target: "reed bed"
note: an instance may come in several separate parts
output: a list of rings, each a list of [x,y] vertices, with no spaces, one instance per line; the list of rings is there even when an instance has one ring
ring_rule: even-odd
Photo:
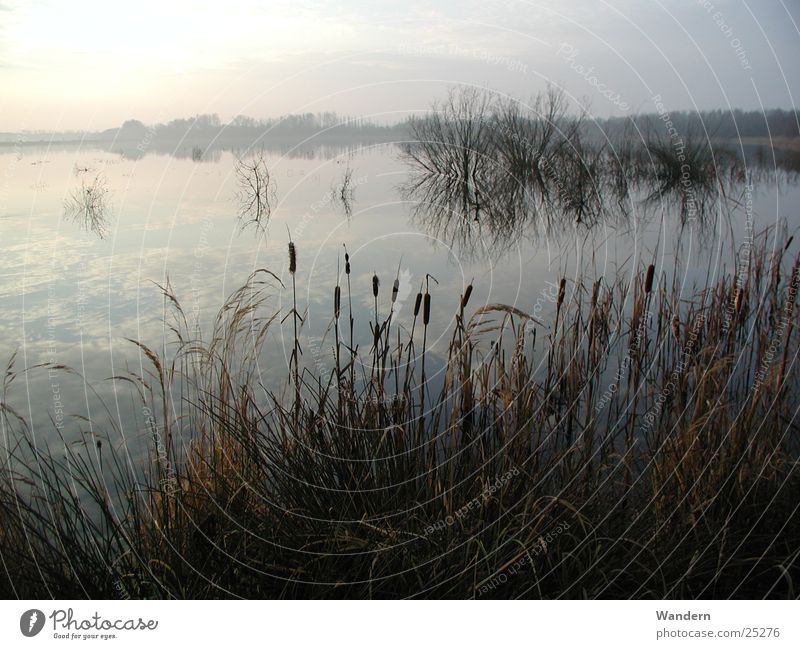
[[[435,364],[431,347],[439,287],[430,275],[418,290],[409,328],[394,321],[394,299],[383,313],[377,297],[392,283],[375,275],[370,286],[351,286],[351,270],[359,261],[345,254],[345,276],[336,281],[330,328],[335,332],[329,373],[302,363],[302,320],[295,297],[302,259],[292,245],[292,287],[285,288],[274,274],[261,269],[225,304],[207,341],[190,332],[177,297],[165,286],[171,337],[160,353],[137,341],[143,368],[113,379],[135,396],[150,440],[147,454],[137,459],[121,441],[121,430],[76,421],[81,443],[65,435],[46,445],[13,407],[16,372],[13,361],[6,370],[1,413],[7,456],[0,486],[0,594],[23,597],[215,598],[219,597],[408,598],[647,598],[798,597],[800,540],[798,457],[798,258],[764,234],[739,270],[687,295],[654,264],[638,269],[635,280],[562,279],[551,316],[539,323],[519,305],[474,304],[472,285],[463,289],[443,363]],[[289,389],[273,394],[259,382],[259,353],[280,317],[293,317],[293,354],[285,371]],[[372,289],[371,348],[353,345],[353,298]],[[292,291],[292,310],[282,314],[268,305],[281,291]]]

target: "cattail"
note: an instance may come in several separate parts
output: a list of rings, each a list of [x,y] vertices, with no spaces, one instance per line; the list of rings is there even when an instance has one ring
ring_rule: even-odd
[[[431,298],[430,294],[426,292],[424,296],[424,301],[423,322],[426,327],[429,323],[430,317]]]
[[[293,275],[296,271],[297,265],[297,260],[296,247],[293,241],[290,241],[288,245],[289,259],[289,272]]]
[[[351,270],[349,254],[346,251],[345,256],[345,271],[347,275],[350,275]]]
[[[416,296],[414,308],[414,317],[417,317],[419,313],[421,304],[422,302],[422,297],[423,297],[421,292],[419,292]]]
[[[557,308],[560,308],[563,303],[565,296],[565,288],[566,282],[563,277],[560,282],[557,300]]]
[[[379,285],[380,283],[377,274],[374,274],[372,280],[372,289],[373,295],[376,299],[377,298],[379,290]]]
[[[398,295],[399,289],[399,279],[395,279],[393,284],[391,302],[395,303]]]
[[[340,285],[336,285],[334,292],[334,310],[335,318],[338,319],[340,315],[341,292]]]
[[[461,309],[463,310],[466,306],[471,296],[473,289],[473,285],[471,284],[466,287],[463,297],[461,301]]]
[[[645,293],[649,294],[652,290],[654,275],[655,266],[652,264],[648,266],[645,282]]]

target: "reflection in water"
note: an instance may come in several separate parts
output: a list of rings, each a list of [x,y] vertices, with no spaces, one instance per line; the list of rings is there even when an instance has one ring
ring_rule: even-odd
[[[377,141],[369,140],[324,140],[320,142],[313,140],[298,143],[294,141],[278,139],[261,140],[228,138],[220,141],[199,140],[191,143],[177,140],[154,140],[145,146],[138,142],[122,141],[102,144],[106,151],[119,155],[125,160],[139,160],[150,154],[168,155],[176,159],[190,159],[199,163],[218,163],[225,152],[236,152],[256,147],[270,153],[277,154],[290,159],[330,159],[349,154],[355,154],[378,145],[387,144],[384,140]]]
[[[238,209],[240,222],[242,229],[252,225],[261,230],[265,229],[271,215],[273,203],[276,197],[276,188],[270,174],[264,152],[260,151],[235,158],[234,171],[238,187],[237,194]]]
[[[404,198],[412,203],[414,221],[432,235],[473,254],[480,247],[499,251],[524,237],[534,240],[546,235],[572,231],[574,227],[630,223],[633,214],[639,216],[666,205],[675,216],[679,229],[691,221],[703,231],[714,227],[719,213],[729,214],[746,187],[768,171],[756,157],[744,158],[726,147],[692,132],[664,137],[654,132],[634,138],[632,127],[618,134],[614,140],[593,136],[581,116],[568,116],[562,94],[552,89],[532,102],[532,114],[523,114],[517,101],[493,101],[482,91],[471,89],[452,93],[447,102],[424,117],[411,120],[411,140],[401,146],[402,157],[410,169],[409,179],[402,187]],[[789,163],[783,176],[797,175]]]
[[[350,164],[350,160],[348,156],[345,169],[338,186],[332,187],[331,192],[331,196],[333,201],[340,204],[348,221],[352,216],[352,206],[355,199],[355,186],[353,180],[353,172]]]
[[[64,204],[64,210],[65,218],[77,223],[87,230],[93,232],[102,239],[108,234],[107,221],[107,212],[108,208],[107,199],[109,191],[105,180],[101,175],[97,175],[91,183],[82,180],[81,186],[75,189],[66,200]]]

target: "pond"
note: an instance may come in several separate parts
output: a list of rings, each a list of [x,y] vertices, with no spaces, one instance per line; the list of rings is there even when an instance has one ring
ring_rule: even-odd
[[[283,284],[270,293],[268,307],[281,316],[272,324],[259,361],[259,382],[271,390],[286,389],[294,343],[292,278],[295,285],[303,365],[325,375],[333,368],[333,300],[337,277],[344,283],[345,252],[349,255],[354,319],[353,346],[369,349],[375,308],[406,333],[413,327],[415,294],[429,286],[433,303],[427,344],[433,356],[429,380],[436,382],[436,354],[446,353],[462,293],[472,283],[471,307],[507,303],[545,323],[553,313],[562,277],[633,278],[650,264],[690,296],[694,287],[708,286],[733,267],[735,252],[756,233],[770,226],[791,234],[800,222],[798,188],[792,173],[761,167],[750,182],[731,182],[688,221],[678,198],[639,190],[590,220],[556,207],[545,221],[505,202],[495,211],[485,204],[467,216],[453,206],[452,197],[435,204],[406,148],[390,144],[354,145],[266,151],[263,158],[270,175],[270,213],[262,228],[241,218],[241,187],[236,174],[237,153],[227,149],[176,147],[171,153],[110,150],[99,145],[9,146],[0,147],[0,223],[3,275],[0,291],[0,349],[5,362],[15,354],[16,379],[7,398],[43,439],[52,439],[54,424],[67,441],[80,440],[82,431],[114,419],[128,442],[145,434],[147,416],[126,386],[109,379],[132,370],[147,372],[147,361],[134,339],[172,358],[176,349],[168,328],[175,312],[160,288],[170,286],[192,333],[207,339],[223,302],[258,269],[270,269]],[[101,208],[88,219],[70,206],[78,198],[83,206],[88,195]],[[289,274],[288,240],[295,242],[297,270]],[[52,365],[69,367],[86,380],[70,380]],[[509,189],[488,187],[484,192],[495,197]],[[379,279],[379,298],[373,297],[373,276]]]

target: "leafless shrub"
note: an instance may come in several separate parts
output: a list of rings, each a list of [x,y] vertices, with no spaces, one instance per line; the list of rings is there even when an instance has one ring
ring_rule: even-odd
[[[447,191],[448,202],[457,198],[460,210],[465,216],[478,210],[487,198],[486,180],[490,174],[492,164],[489,122],[494,100],[489,92],[474,88],[458,88],[452,90],[444,103],[435,103],[430,114],[410,121],[411,142],[403,148],[403,156],[422,171],[413,184],[424,193],[429,192],[430,203],[440,200],[441,179],[447,179],[451,188],[457,191]]]
[[[355,187],[353,183],[353,171],[348,160],[340,182],[337,186],[332,187],[331,194],[333,201],[341,204],[348,219],[352,216],[352,205],[355,195]]]
[[[239,216],[242,228],[252,224],[260,229],[265,228],[271,215],[272,205],[276,196],[275,185],[271,178],[265,156],[263,151],[259,151],[246,156],[236,158],[234,170],[238,187],[237,198],[239,209]]]
[[[107,200],[109,192],[105,179],[99,174],[90,184],[83,180],[80,187],[76,188],[66,200],[64,204],[64,211],[66,219],[79,224],[87,230],[96,233],[102,240],[107,234],[107,217],[108,205]]]

